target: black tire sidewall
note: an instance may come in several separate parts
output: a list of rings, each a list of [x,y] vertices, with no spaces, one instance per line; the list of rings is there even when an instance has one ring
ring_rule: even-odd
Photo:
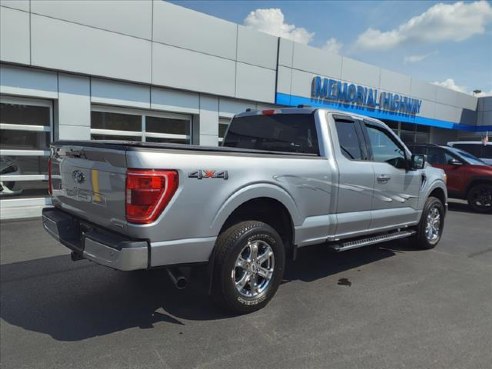
[[[492,191],[492,186],[487,184],[477,184],[470,189],[467,196],[467,200],[470,207],[473,210],[480,213],[488,213],[492,212],[492,206],[490,207],[484,207],[476,205],[473,198],[472,197],[473,193],[475,192],[482,187],[486,187],[490,191]]]
[[[435,247],[441,240],[444,226],[445,214],[444,206],[440,200],[434,197],[429,197],[426,202],[424,207],[419,225],[417,232],[417,237],[416,241],[419,248],[424,249],[431,249]],[[440,214],[440,222],[439,237],[435,242],[431,242],[426,238],[425,232],[427,217],[430,211],[436,205]]]
[[[243,222],[233,226],[238,232],[229,232],[229,239],[224,242],[227,252],[223,254],[223,259],[216,265],[221,269],[217,271],[218,273],[218,278],[215,282],[221,285],[220,293],[224,294],[218,298],[224,299],[224,302],[230,310],[241,313],[246,313],[258,310],[266,305],[276,292],[282,280],[285,264],[285,251],[283,243],[279,235],[273,228],[266,224],[261,222]],[[273,275],[269,285],[260,295],[253,298],[249,298],[242,295],[237,290],[231,278],[231,274],[239,254],[248,242],[256,241],[258,240],[264,241],[271,247],[274,254],[274,262],[275,262]],[[247,227],[247,231],[241,232],[243,227]]]

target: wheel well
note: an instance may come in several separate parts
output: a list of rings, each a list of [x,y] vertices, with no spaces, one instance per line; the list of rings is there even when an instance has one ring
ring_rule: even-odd
[[[293,241],[293,223],[289,212],[283,204],[276,200],[269,198],[257,198],[248,201],[239,206],[227,219],[220,231],[221,233],[231,226],[239,222],[249,220],[255,220],[263,222],[269,225],[277,231],[286,247],[291,248]]]
[[[444,191],[440,188],[437,188],[433,190],[430,195],[431,196],[435,197],[439,199],[443,205],[446,203],[446,199]]]
[[[484,179],[476,179],[472,181],[468,186],[465,193],[465,200],[468,196],[468,194],[471,189],[475,186],[481,184],[483,184],[491,186],[492,184],[492,182]]]

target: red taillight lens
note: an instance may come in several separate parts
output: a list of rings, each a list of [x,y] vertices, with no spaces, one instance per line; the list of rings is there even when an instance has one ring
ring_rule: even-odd
[[[52,161],[51,156],[48,161],[48,192],[51,196],[53,193],[52,176]]]
[[[142,224],[147,224],[155,221],[165,208],[177,190],[178,184],[178,172],[169,170],[144,170],[130,169],[127,171],[126,186],[126,218],[128,222]]]
[[[270,116],[275,114],[275,110],[273,109],[269,109],[267,110],[263,110],[262,113],[264,115]]]

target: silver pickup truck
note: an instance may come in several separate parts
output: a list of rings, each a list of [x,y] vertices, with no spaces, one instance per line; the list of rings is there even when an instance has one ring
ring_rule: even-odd
[[[286,256],[295,257],[298,248],[323,243],[337,252],[407,237],[416,248],[431,249],[438,243],[442,234],[447,203],[446,178],[442,170],[427,165],[423,155],[412,155],[396,135],[382,122],[362,116],[326,110],[301,107],[245,112],[233,117],[221,147],[208,147],[136,142],[59,141],[52,145],[49,174],[53,206],[43,210],[43,228],[71,250],[73,260],[84,258],[109,267],[125,271],[166,267],[179,288],[186,282],[179,269],[207,262],[210,279],[210,292],[215,301],[232,311],[246,313],[261,309],[273,297],[282,279]]]

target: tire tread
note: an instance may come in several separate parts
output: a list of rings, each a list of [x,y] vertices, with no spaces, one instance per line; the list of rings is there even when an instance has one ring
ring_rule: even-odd
[[[280,240],[280,238],[275,230],[271,227],[263,222],[251,220],[252,221],[243,221],[233,225],[219,235],[216,244],[216,251],[212,285],[212,298],[215,303],[229,311],[237,313],[249,313],[260,309],[266,305],[276,291],[277,286],[269,287],[275,289],[272,295],[257,305],[239,306],[230,299],[226,290],[224,281],[228,279],[226,267],[227,260],[236,246],[236,242],[247,233],[256,228],[261,228],[266,229]],[[282,269],[281,271],[283,274],[283,265],[277,265]],[[284,246],[280,243],[282,250]]]

